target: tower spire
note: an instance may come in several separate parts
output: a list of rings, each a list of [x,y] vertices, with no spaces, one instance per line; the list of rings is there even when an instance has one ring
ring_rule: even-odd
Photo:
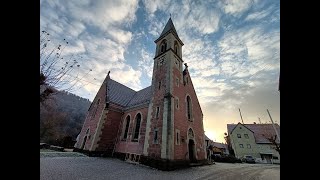
[[[169,33],[171,32],[183,46],[183,43],[179,37],[174,25],[171,18],[171,14],[170,12],[170,17],[164,28],[162,32],[157,40],[155,40],[155,44],[156,43],[165,36]]]

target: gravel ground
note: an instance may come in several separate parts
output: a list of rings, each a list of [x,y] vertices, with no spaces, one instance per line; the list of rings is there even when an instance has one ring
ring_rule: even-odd
[[[174,179],[189,180],[205,180],[209,179],[230,180],[236,179],[237,180],[245,180],[249,179],[258,180],[275,180],[280,179],[280,165],[252,164],[240,164],[218,163],[213,165],[196,167],[173,171],[163,171],[154,169],[147,166],[132,164],[113,158],[87,157],[45,157],[40,159],[40,179],[43,180],[100,180],[118,179],[139,180],[159,179],[160,180]]]

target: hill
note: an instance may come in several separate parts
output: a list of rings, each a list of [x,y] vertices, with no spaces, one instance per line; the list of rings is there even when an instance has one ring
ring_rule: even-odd
[[[44,103],[40,103],[40,141],[58,145],[57,141],[58,141],[66,137],[68,137],[74,141],[80,132],[85,119],[86,113],[91,103],[89,100],[68,92],[63,91],[59,93],[59,91],[55,93],[48,99]]]

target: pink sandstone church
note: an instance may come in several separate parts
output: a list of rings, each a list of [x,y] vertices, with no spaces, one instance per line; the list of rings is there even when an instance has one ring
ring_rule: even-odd
[[[145,88],[139,91],[135,91],[124,85],[112,79],[109,72],[93,101],[89,109],[84,123],[75,145],[76,150],[84,152],[93,155],[98,155],[115,156],[127,160],[138,162],[161,169],[168,170],[195,162],[206,162],[206,155],[205,138],[203,124],[203,114],[194,88],[192,83],[187,64],[183,68],[182,49],[183,43],[178,35],[170,17],[167,23],[159,38],[155,40],[156,46],[151,86]]]

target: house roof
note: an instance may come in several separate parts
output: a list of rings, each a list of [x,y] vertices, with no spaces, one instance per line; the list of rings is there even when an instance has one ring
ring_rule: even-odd
[[[235,128],[236,126],[241,125],[243,126],[245,124],[237,123],[239,124],[227,124],[228,134],[231,134]],[[254,133],[252,130],[245,126],[244,127],[246,128],[252,132]]]
[[[209,140],[210,141],[212,139],[208,138],[205,134],[205,140]]]
[[[225,148],[223,149],[227,149],[227,145],[222,143],[214,142],[213,141],[212,146],[215,147],[222,149]]]
[[[128,108],[142,104],[148,102],[151,98],[152,93],[151,90],[151,86],[145,88],[137,92],[126,86],[114,80],[110,79],[108,79],[107,83],[107,87],[108,91],[109,101],[120,105],[126,108]]]
[[[270,143],[270,142],[265,136],[269,137],[272,136],[276,135],[276,133],[272,125],[273,124],[240,124],[252,131],[254,135],[256,143]],[[238,124],[227,124],[228,133],[229,135]],[[279,134],[280,137],[280,127],[278,124],[274,124]],[[279,144],[279,139],[277,138],[276,142],[278,142]]]

